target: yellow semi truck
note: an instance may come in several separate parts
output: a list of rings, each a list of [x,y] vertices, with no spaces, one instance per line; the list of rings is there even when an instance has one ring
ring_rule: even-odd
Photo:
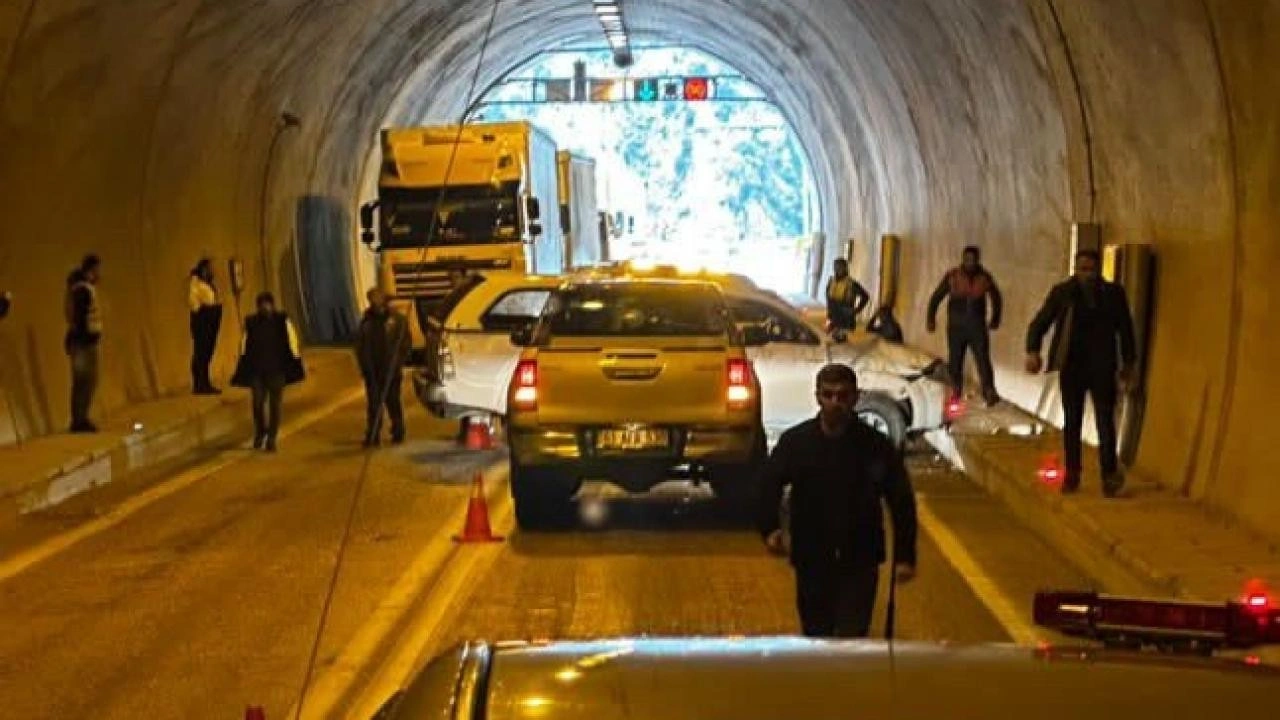
[[[385,129],[381,133],[381,160],[377,200],[361,206],[362,241],[379,251],[378,284],[400,308],[414,316],[412,362],[421,362],[425,341],[423,330],[433,309],[465,275],[501,272],[554,275],[564,272],[571,261],[561,223],[558,158],[555,143],[546,133],[525,121]]]

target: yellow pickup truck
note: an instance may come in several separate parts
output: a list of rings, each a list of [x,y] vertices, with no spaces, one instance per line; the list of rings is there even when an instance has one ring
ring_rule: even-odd
[[[510,481],[520,527],[537,528],[561,519],[583,480],[607,480],[632,492],[645,492],[680,470],[708,480],[718,496],[727,501],[745,503],[752,495],[754,477],[766,453],[759,385],[744,345],[767,340],[736,329],[721,291],[711,283],[626,279],[568,283],[551,296],[538,324],[512,334],[512,341],[523,348],[508,389],[508,432],[511,451]]]

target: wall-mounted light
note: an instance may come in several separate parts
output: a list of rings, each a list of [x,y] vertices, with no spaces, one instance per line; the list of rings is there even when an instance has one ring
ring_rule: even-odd
[[[606,41],[613,53],[614,61],[617,66],[625,68],[633,63],[630,40],[621,6],[621,0],[593,0],[593,9],[601,25]]]

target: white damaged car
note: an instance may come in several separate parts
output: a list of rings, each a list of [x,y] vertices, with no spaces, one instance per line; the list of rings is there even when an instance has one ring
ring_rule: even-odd
[[[737,325],[763,327],[771,341],[747,350],[760,381],[765,429],[772,443],[785,429],[816,414],[814,379],[821,366],[833,362],[849,364],[858,374],[861,397],[857,410],[861,419],[901,444],[909,435],[941,427],[945,422],[945,407],[949,395],[943,362],[929,355],[859,331],[842,343],[832,341],[819,326],[778,295],[739,284],[721,286]],[[508,384],[521,350],[510,342],[511,332],[535,323],[549,297],[564,280],[554,277],[493,274],[472,280],[469,289],[456,293],[435,312],[435,350],[428,353],[426,365],[414,372],[414,388],[421,402],[435,415],[448,418],[505,416]]]

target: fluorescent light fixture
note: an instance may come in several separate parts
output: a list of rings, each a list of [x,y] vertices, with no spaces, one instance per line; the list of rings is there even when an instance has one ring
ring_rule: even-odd
[[[629,38],[621,6],[618,0],[593,0],[593,9],[597,16],[608,44],[614,52],[614,63],[620,67],[626,67],[632,64],[633,60],[631,55]]]

